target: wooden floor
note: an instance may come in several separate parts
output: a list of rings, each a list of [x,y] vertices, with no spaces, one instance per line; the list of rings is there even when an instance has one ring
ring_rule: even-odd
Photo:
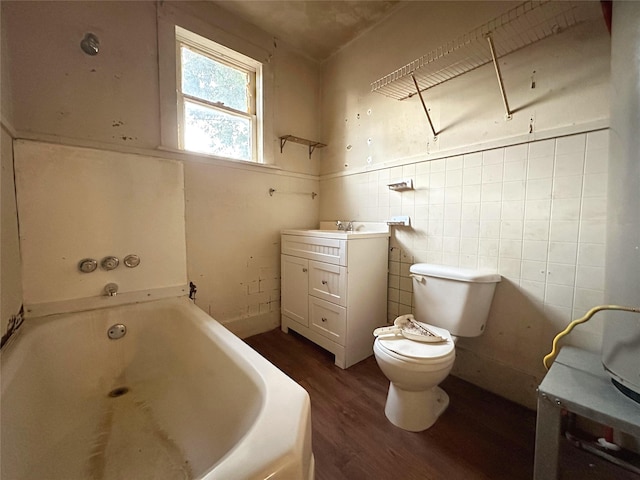
[[[388,383],[372,356],[344,371],[335,366],[333,355],[295,333],[285,334],[278,329],[249,338],[245,341],[307,390],[311,398],[314,454],[317,480],[501,480],[532,480],[535,430],[535,413],[450,375],[441,385],[450,396],[450,406],[433,427],[421,433],[406,432],[394,426],[385,418],[384,411]],[[638,480],[639,476],[566,444],[561,453],[561,479],[566,480]]]

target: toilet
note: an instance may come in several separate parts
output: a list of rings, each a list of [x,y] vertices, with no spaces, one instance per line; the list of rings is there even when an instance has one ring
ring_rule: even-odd
[[[413,280],[414,319],[445,340],[435,343],[420,342],[396,334],[376,337],[373,348],[375,357],[381,370],[389,380],[390,384],[384,412],[391,423],[405,430],[417,432],[427,429],[433,425],[449,404],[448,395],[437,385],[449,375],[454,363],[456,337],[476,337],[483,333],[496,286],[501,279],[499,274],[447,266],[420,263],[410,266],[410,275]]]

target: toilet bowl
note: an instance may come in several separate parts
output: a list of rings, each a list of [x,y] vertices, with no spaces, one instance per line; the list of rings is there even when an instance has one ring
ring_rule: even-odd
[[[379,337],[375,340],[373,350],[378,365],[390,382],[385,409],[385,414],[391,423],[407,431],[418,432],[431,427],[448,406],[449,397],[438,385],[451,371],[455,358],[455,347],[453,339],[448,331],[428,324],[428,328],[445,338],[445,342],[431,343],[418,342],[398,336]]]
[[[448,406],[449,400],[447,395],[438,385],[451,371],[455,358],[455,339],[460,336],[467,337],[477,337],[484,332],[496,285],[502,279],[497,273],[431,264],[415,264],[410,267],[413,289],[412,297],[415,320],[445,340],[440,342],[418,341],[414,335],[389,334],[376,338],[373,349],[377,363],[390,382],[385,411],[387,418],[395,425],[406,430],[418,432],[431,427]],[[393,324],[401,324],[399,316]]]

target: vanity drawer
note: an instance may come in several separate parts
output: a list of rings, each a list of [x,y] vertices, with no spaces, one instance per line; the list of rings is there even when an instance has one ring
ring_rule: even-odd
[[[345,345],[346,319],[346,309],[338,305],[310,296],[309,299],[310,323],[310,329],[320,334],[341,345]]]
[[[309,294],[324,300],[346,307],[346,290],[347,268],[342,266],[313,261],[309,261]]]
[[[346,240],[340,240],[307,236],[291,235],[281,235],[281,253],[284,254],[337,265],[346,265],[347,253],[347,249]]]

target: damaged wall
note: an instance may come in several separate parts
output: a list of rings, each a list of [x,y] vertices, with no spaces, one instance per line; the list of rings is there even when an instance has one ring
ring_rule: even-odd
[[[187,235],[187,249],[189,260],[189,277],[198,287],[196,303],[216,319],[220,319],[237,334],[245,336],[274,328],[280,324],[280,231],[291,225],[303,228],[314,228],[318,222],[319,198],[312,199],[310,193],[319,191],[319,180],[298,176],[270,175],[240,170],[232,167],[215,167],[199,163],[187,163],[185,168]],[[270,187],[277,191],[269,196]]]
[[[0,132],[0,155],[1,167],[0,182],[1,228],[0,253],[0,336],[4,337],[12,320],[20,311],[22,303],[22,285],[15,190],[12,141],[13,143],[12,91],[10,77],[10,61],[7,47],[7,36],[6,19],[0,10],[1,27],[0,32],[1,65],[0,88],[1,121]]]
[[[1,217],[0,282],[0,335],[4,336],[7,332],[11,317],[19,313],[22,303],[22,281],[20,263],[20,253],[15,192],[13,159],[12,138],[10,134],[3,126],[0,130],[1,183],[0,187],[1,203]]]
[[[438,135],[435,141],[418,96],[401,101],[370,92],[370,83],[499,15],[520,2],[411,2],[339,52],[323,66],[322,88],[324,155],[321,180],[321,217],[384,221],[395,215],[410,215],[412,228],[392,228],[389,270],[388,320],[412,309],[410,263],[424,262],[498,271],[504,279],[497,289],[486,330],[482,337],[459,340],[454,374],[534,409],[536,388],[543,375],[542,358],[549,351],[553,335],[603,299],[608,143],[610,39],[597,2],[587,4],[591,20],[509,55],[500,62],[513,117],[506,120],[493,66],[489,64],[423,92]],[[571,335],[569,342],[598,351],[602,338],[602,323],[597,319]],[[414,191],[390,192],[386,183],[406,178],[414,179]]]
[[[2,1],[3,37],[2,54],[11,60],[10,79],[15,87],[7,108],[3,102],[3,111],[13,109],[13,126],[17,138],[79,146],[115,153],[154,156],[179,160],[185,163],[187,275],[198,287],[197,304],[233,329],[246,332],[261,328],[277,323],[279,314],[275,299],[279,297],[279,231],[284,228],[311,227],[318,222],[318,200],[285,193],[299,191],[318,191],[319,153],[309,160],[306,146],[290,144],[280,153],[278,136],[288,134],[309,138],[318,138],[319,81],[317,64],[293,52],[281,41],[276,47],[270,35],[208,2],[34,2]],[[265,163],[271,165],[238,164],[187,154],[162,151],[161,132],[157,24],[157,9],[164,5],[182,13],[182,18],[200,24],[216,38],[233,38],[235,42],[253,44],[273,51],[269,65],[271,87],[266,93]],[[93,32],[100,40],[100,50],[97,56],[86,56],[79,47],[86,32]],[[282,194],[269,197],[268,188],[275,188]]]
[[[505,89],[514,116],[507,121],[493,65],[488,64],[425,91],[423,95],[438,136],[434,139],[418,96],[400,101],[371,92],[371,83],[500,15],[521,2],[458,2],[410,2],[373,29],[351,43],[322,65],[322,135],[328,146],[323,152],[322,174],[356,172],[360,169],[380,168],[412,160],[417,161],[470,150],[512,143],[517,136],[520,142],[540,139],[543,132],[564,127],[580,132],[581,126],[606,126],[609,104],[608,100],[610,39],[598,3],[583,2],[584,15],[590,17],[588,21],[500,59]]]

